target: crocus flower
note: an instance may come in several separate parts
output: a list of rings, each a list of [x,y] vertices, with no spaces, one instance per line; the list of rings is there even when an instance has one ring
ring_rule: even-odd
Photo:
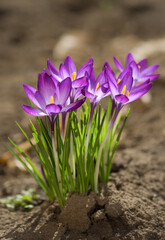
[[[89,75],[91,71],[91,69],[93,65],[93,58],[90,58],[85,64],[81,66],[81,68],[77,71],[76,67],[73,61],[69,55],[65,60],[64,62],[65,63],[60,65],[59,71],[57,70],[50,60],[48,60],[47,64],[49,72],[50,72],[52,77],[55,82],[60,82],[65,79],[65,78],[70,77],[72,81],[72,90],[70,95],[71,101],[72,102],[78,98],[82,95],[81,90],[83,87],[87,85],[87,80],[86,73]]]
[[[24,105],[22,106],[25,111],[29,114],[35,116],[48,116],[51,122],[53,123],[57,114],[62,112],[66,112],[74,110],[81,106],[85,100],[85,98],[82,99],[70,104],[66,105],[66,103],[70,95],[71,89],[71,80],[69,77],[62,81],[57,84],[55,84],[51,77],[48,75],[46,71],[43,71],[45,72],[39,74],[38,81],[38,90],[35,89],[28,85],[24,84],[24,89],[26,93],[29,98],[37,108],[36,108],[29,106]]]
[[[142,83],[136,86],[133,86],[133,77],[132,75],[133,69],[130,67],[123,71],[123,72],[118,79],[115,76],[113,72],[109,71],[107,73],[107,77],[109,80],[109,86],[111,94],[111,97],[113,101],[113,104],[117,111],[121,110],[121,109],[125,104],[136,100],[141,97],[145,94],[151,89],[152,85],[152,84],[149,79]]]
[[[144,59],[137,63],[136,62],[132,54],[130,52],[127,56],[126,63],[126,68],[130,67],[132,68],[133,86],[134,86],[140,83],[144,82],[149,79],[150,81],[154,80],[160,76],[160,74],[154,74],[154,73],[157,69],[159,66],[160,65],[156,65],[148,66],[147,59]],[[124,71],[124,67],[122,65],[116,57],[114,57],[114,61],[116,66],[120,72],[122,72]]]
[[[88,83],[86,87],[82,90],[83,95],[84,95],[88,98],[90,102],[92,107],[96,107],[97,103],[103,98],[106,96],[107,96],[107,91],[103,91],[102,88],[106,83],[107,81],[106,74],[105,76],[106,68],[106,63],[103,67],[103,71],[99,74],[97,78],[95,78],[94,68],[92,68],[91,73],[88,77]]]

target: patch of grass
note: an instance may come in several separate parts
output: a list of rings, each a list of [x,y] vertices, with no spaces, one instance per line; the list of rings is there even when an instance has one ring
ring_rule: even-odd
[[[18,194],[15,196],[10,196],[6,198],[2,199],[0,199],[0,203],[4,205],[6,207],[11,210],[20,210],[27,211],[32,210],[34,206],[39,204],[40,202],[40,196],[35,193],[37,192],[33,189],[28,189],[30,190],[24,190],[19,194]]]

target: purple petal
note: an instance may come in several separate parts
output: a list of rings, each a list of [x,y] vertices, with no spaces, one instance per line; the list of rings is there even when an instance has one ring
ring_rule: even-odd
[[[88,91],[83,89],[82,91],[81,91],[83,95],[87,97],[89,99],[94,100],[96,97],[97,96],[93,94]]]
[[[58,83],[62,81],[63,79],[60,77],[53,75],[51,75],[51,79],[52,79],[56,87],[58,84]]]
[[[89,76],[93,65],[93,58],[90,58],[86,63],[82,65],[77,74],[77,78],[84,77],[86,72],[87,72]]]
[[[151,80],[149,81],[152,81],[156,79],[161,75],[159,74],[155,74],[154,75],[150,75],[146,76]]]
[[[46,106],[46,110],[48,114],[48,115],[53,114],[57,114],[61,112],[62,106],[60,105],[50,104]]]
[[[114,82],[110,80],[109,83],[110,93],[111,91],[112,96],[118,95],[119,93],[119,91],[117,85],[113,83]]]
[[[131,92],[128,97],[129,97],[129,102],[135,101],[136,100],[141,97],[145,94],[151,89],[152,85],[151,81],[149,84],[147,84],[139,90],[137,91],[131,91]]]
[[[112,69],[108,62],[105,62],[103,67],[103,71],[106,70],[112,71]]]
[[[75,91],[73,98],[74,96],[74,101],[80,97],[82,96],[82,89],[84,88],[80,88],[76,90],[76,93]]]
[[[96,82],[95,88],[97,85],[97,83],[99,83],[99,87],[100,86],[107,82],[106,72],[105,75],[103,70],[98,76],[95,82]]]
[[[67,79],[65,78],[70,77],[70,75],[66,68],[62,63],[60,66],[60,70],[59,70],[61,78],[63,79]]]
[[[133,81],[132,74],[132,70],[133,69],[129,68],[123,78],[122,80],[121,78],[121,82],[118,84],[119,88],[119,92],[121,93],[124,86],[126,86],[126,93],[128,90],[129,92],[132,86]]]
[[[56,75],[59,76],[59,72],[48,58],[47,62],[47,66],[49,71],[52,75]]]
[[[113,82],[113,84],[117,86],[117,82],[116,77],[113,71],[105,71],[105,76],[107,77],[108,83],[109,81]]]
[[[103,93],[107,93],[107,91],[110,91],[109,85],[110,84],[106,83],[101,86],[102,90]]]
[[[121,73],[124,69],[122,65],[119,60],[118,61],[116,57],[114,57],[114,62],[119,71],[121,71]]]
[[[94,69],[92,66],[90,77],[89,75],[88,84],[88,91],[95,91],[96,85],[95,76]]]
[[[77,72],[76,67],[73,61],[70,56],[67,56],[65,60],[64,65],[68,73],[71,74],[74,72],[78,73]]]
[[[130,65],[130,66],[132,69],[132,71],[133,79],[137,81],[139,77],[139,70],[137,66],[136,62],[133,61]]]
[[[33,116],[41,116],[39,117],[43,116],[46,116],[47,114],[38,109],[28,106],[24,105],[22,105],[23,110],[25,111],[29,114]]]
[[[160,65],[154,65],[150,66],[142,71],[142,75],[144,76],[145,75],[151,75],[156,71],[159,66]]]
[[[118,102],[125,103],[127,103],[129,101],[128,97],[122,94],[118,94],[120,95],[116,95],[115,98]]]
[[[63,107],[61,112],[64,112],[73,111],[80,107],[84,102],[85,102],[86,98],[85,96],[84,98],[77,101],[68,105],[69,106]]]
[[[131,93],[134,93],[139,91],[147,86],[149,86],[147,85],[151,82],[150,81],[148,78],[146,81],[142,83],[137,85],[131,89]]]
[[[126,66],[127,68],[130,64],[130,63],[135,61],[133,55],[130,53],[128,53],[126,61]]]
[[[46,104],[45,100],[39,92],[38,90],[35,94],[36,99],[39,103],[40,105],[39,109],[40,107],[44,112],[46,105]]]
[[[38,84],[38,88],[39,92],[41,95],[45,100],[46,104],[49,104],[50,102],[50,98],[52,95],[53,97],[56,90],[56,87],[52,79],[47,73],[42,73],[44,74],[39,74]]]
[[[149,75],[143,76],[138,79],[138,82],[146,82],[144,81],[148,80],[152,81],[156,79],[161,75],[159,74],[152,74],[154,75]]]
[[[96,102],[97,101],[98,102],[103,98],[108,95],[110,95],[110,91],[105,93],[102,91],[102,86],[101,86],[95,91],[97,98]]]
[[[140,66],[140,70],[145,70],[143,69],[147,68],[148,63],[147,59],[145,59],[141,60],[138,64],[137,62],[137,66]]]
[[[55,85],[57,85],[57,83],[62,81],[62,79],[61,79],[59,71],[56,69],[49,59],[48,58],[47,65],[48,69],[51,75],[53,82],[54,80]]]
[[[23,85],[23,86],[26,93],[28,97],[36,106],[40,108],[41,107],[40,104],[36,98],[35,95],[37,91],[37,90],[30,86],[26,84]]]
[[[124,69],[119,75],[117,80],[116,80],[117,82],[120,78],[120,82],[130,70],[130,67],[128,67]]]
[[[84,86],[86,86],[88,82],[86,77],[81,77],[83,78],[79,78],[73,81],[72,82],[72,88],[86,87]]]
[[[57,98],[55,99],[53,100],[55,100],[55,104],[59,105],[57,104],[63,105],[65,104],[70,95],[72,83],[70,77],[69,77],[65,79],[60,83],[59,84],[57,88],[58,92],[57,94]]]

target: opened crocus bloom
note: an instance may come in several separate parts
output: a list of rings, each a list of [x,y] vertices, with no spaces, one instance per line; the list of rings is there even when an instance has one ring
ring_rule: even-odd
[[[93,65],[93,58],[90,58],[85,64],[81,66],[81,68],[77,71],[76,67],[73,61],[69,55],[65,60],[64,62],[65,63],[60,65],[59,71],[57,70],[51,62],[52,61],[48,60],[47,64],[49,72],[50,72],[52,77],[55,82],[60,82],[68,77],[70,77],[72,84],[72,90],[70,95],[71,99],[71,102],[78,98],[82,95],[81,92],[82,88],[86,86],[87,84],[87,74],[89,75],[91,71],[91,69]]]
[[[111,97],[113,101],[113,103],[117,109],[121,109],[125,104],[136,100],[141,97],[145,94],[151,89],[152,85],[152,84],[149,79],[142,83],[136,86],[133,86],[133,78],[132,73],[133,71],[131,67],[129,67],[119,76],[121,77],[117,79],[112,71],[108,71],[107,76],[107,77],[109,80],[109,86],[111,94]]]
[[[130,52],[127,56],[126,63],[126,68],[130,67],[132,68],[133,86],[137,85],[138,84],[146,81],[147,80],[153,81],[154,80],[160,76],[160,74],[154,74],[154,73],[157,69],[159,66],[160,65],[156,65],[148,66],[148,64],[147,59],[144,59],[137,63],[136,62],[134,59],[133,55]],[[114,61],[116,65],[116,66],[120,72],[122,72],[124,71],[124,67],[122,65],[116,57],[114,57]]]
[[[32,108],[34,107],[24,105],[22,106],[25,111],[29,114],[35,116],[48,116],[51,121],[54,121],[57,114],[61,112],[66,112],[74,110],[81,106],[84,102],[85,98],[82,99],[70,104],[66,104],[67,101],[70,95],[71,89],[71,79],[67,78],[57,84],[55,84],[51,77],[48,75],[46,71],[43,71],[45,72],[39,74],[38,81],[38,90],[35,89],[28,85],[24,84],[24,89],[26,93],[29,98],[37,108]]]

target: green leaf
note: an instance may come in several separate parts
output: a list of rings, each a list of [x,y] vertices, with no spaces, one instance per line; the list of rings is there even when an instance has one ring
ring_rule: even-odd
[[[129,109],[126,115],[120,130],[118,135],[114,146],[112,150],[111,157],[110,155],[110,160],[108,164],[107,171],[107,182],[111,171],[112,163],[114,156],[115,153],[118,145],[119,143],[120,138],[124,128],[127,120],[130,113],[130,109]]]

